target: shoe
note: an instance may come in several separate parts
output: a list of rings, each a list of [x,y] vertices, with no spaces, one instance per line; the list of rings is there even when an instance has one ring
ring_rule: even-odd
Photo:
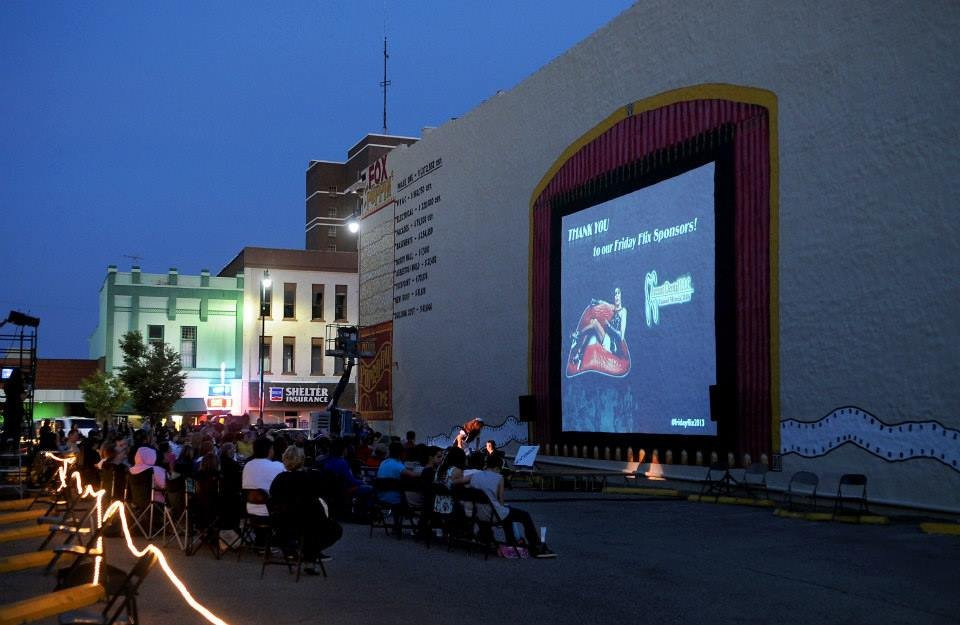
[[[318,560],[321,562],[329,562],[333,560],[332,556],[328,555],[324,553],[320,553]]]
[[[544,545],[537,549],[534,553],[534,557],[538,559],[556,558],[557,554],[548,548],[548,547]]]

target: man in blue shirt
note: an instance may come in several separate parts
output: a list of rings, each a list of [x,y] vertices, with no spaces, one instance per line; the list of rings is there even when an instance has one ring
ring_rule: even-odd
[[[403,445],[398,442],[392,442],[389,447],[389,455],[379,466],[376,477],[379,479],[383,478],[400,480],[405,467],[402,460],[404,452]],[[378,496],[380,501],[392,506],[400,504],[403,499],[403,492],[390,490],[379,492]]]

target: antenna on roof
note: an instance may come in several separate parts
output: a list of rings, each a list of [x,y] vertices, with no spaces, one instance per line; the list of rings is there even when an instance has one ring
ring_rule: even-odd
[[[142,261],[143,257],[138,255],[132,254],[133,255],[124,254],[123,257],[130,259],[135,264],[139,265],[140,261]]]
[[[387,77],[387,61],[389,57],[387,49],[387,37],[384,35],[384,46],[383,50],[384,64],[384,72],[383,79],[380,83],[383,93],[383,132],[387,134],[387,88],[391,85],[391,81]]]

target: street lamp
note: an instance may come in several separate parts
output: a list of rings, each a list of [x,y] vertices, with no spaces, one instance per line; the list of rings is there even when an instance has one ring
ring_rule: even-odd
[[[271,286],[271,280],[269,270],[265,270],[261,280],[260,301],[261,331],[259,345],[259,375],[260,379],[259,388],[259,421],[262,426],[263,423],[264,387],[264,354],[265,320],[268,306],[267,297],[267,291]]]

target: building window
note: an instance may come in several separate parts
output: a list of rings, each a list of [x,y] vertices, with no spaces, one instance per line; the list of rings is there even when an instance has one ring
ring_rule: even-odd
[[[182,368],[196,368],[197,326],[183,326],[181,329],[181,347],[180,352]]]
[[[335,207],[330,207],[328,211],[328,216],[332,217],[336,217],[337,215],[337,208]]]
[[[323,375],[324,347],[324,342],[322,338],[314,337],[311,340],[311,375]]]
[[[283,339],[283,345],[282,374],[295,374],[295,337],[284,336]]]
[[[335,251],[337,250],[336,243],[334,239],[330,239],[329,241],[328,239],[328,245],[327,247],[328,251]]]
[[[312,284],[312,320],[324,320],[324,285],[320,284]]]
[[[264,336],[262,338],[263,344],[262,342],[263,350],[261,356],[262,360],[263,372],[267,374],[272,373],[272,336]]]
[[[148,346],[162,348],[164,344],[164,326],[160,325],[148,325]]]
[[[296,315],[296,283],[284,283],[284,290],[283,319],[295,319]]]
[[[334,360],[334,375],[342,375],[344,371],[344,359],[341,357],[335,357]]]
[[[261,317],[272,317],[272,284],[264,289],[261,285]]]
[[[347,285],[336,285],[335,314],[335,321],[340,322],[347,320]]]

